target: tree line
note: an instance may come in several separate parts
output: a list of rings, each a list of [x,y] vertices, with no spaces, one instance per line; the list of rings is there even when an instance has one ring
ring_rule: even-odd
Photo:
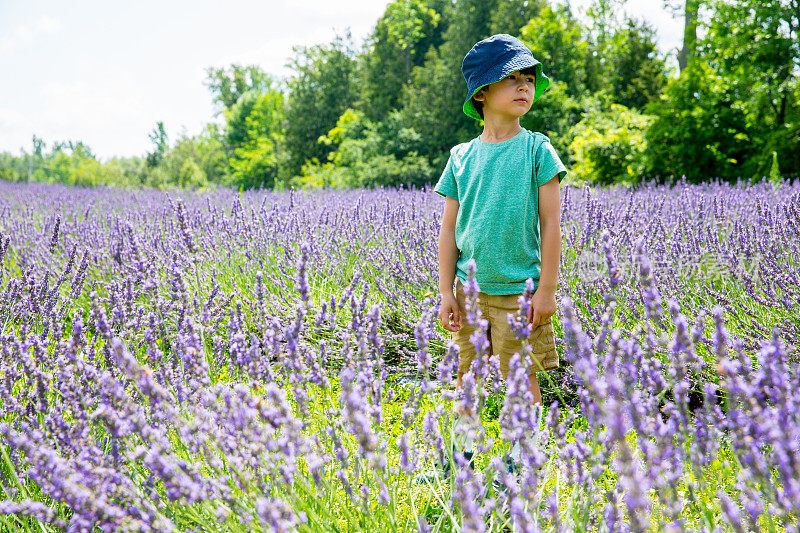
[[[116,158],[102,162],[81,142],[46,143],[34,136],[31,153],[0,153],[0,178],[14,181],[37,180],[88,186],[100,185],[197,188],[215,184],[237,188],[420,186],[437,180],[452,145],[478,136],[481,126],[460,112],[466,86],[460,71],[462,58],[475,42],[495,33],[509,33],[524,40],[551,79],[550,88],[521,121],[524,127],[547,134],[578,182],[633,184],[643,180],[672,181],[684,176],[688,182],[756,180],[800,175],[800,0],[684,0],[668,6],[684,21],[684,36],[676,67],[657,49],[655,28],[621,13],[621,0],[595,0],[581,21],[568,6],[545,0],[396,0],[390,3],[364,43],[356,44],[347,33],[325,44],[295,48],[289,62],[293,75],[280,80],[252,64],[208,69],[206,83],[221,121],[210,121],[199,135],[182,135],[171,144],[160,121],[150,134],[152,150],[142,157]]]

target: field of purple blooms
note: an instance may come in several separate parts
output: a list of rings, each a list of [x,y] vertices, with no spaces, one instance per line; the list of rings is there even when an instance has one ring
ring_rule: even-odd
[[[665,531],[798,531],[800,505],[800,184],[639,186],[635,189],[563,187],[560,310],[554,318],[561,368],[540,377],[546,407],[540,419],[530,407],[525,375],[516,359],[507,382],[499,378],[495,361],[476,365],[458,394],[454,387],[457,354],[437,320],[437,246],[442,200],[430,190],[368,190],[300,192],[183,192],[127,191],[0,183],[0,531]],[[477,444],[474,470],[457,459],[451,476],[420,482],[418,475],[449,459],[455,398],[474,407],[468,422]],[[513,440],[521,444],[520,471],[508,474],[501,459]],[[523,336],[527,327],[519,314],[508,318]],[[481,319],[471,306],[468,319],[481,326]],[[480,329],[475,344],[482,347],[486,331]]]

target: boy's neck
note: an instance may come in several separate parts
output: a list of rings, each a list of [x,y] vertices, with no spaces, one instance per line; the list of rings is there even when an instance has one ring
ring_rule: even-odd
[[[512,118],[488,114],[484,116],[484,125],[482,134],[480,135],[480,139],[485,142],[501,142],[511,138],[521,131],[521,127],[519,121],[519,117]]]

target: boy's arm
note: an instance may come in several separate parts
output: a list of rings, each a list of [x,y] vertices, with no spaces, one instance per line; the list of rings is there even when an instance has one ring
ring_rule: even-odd
[[[555,175],[550,180],[538,188],[539,208],[539,217],[541,244],[541,266],[539,284],[533,296],[529,313],[529,319],[534,328],[556,312],[555,292],[557,285],[561,251],[560,212],[561,203],[559,181]]]
[[[460,314],[453,290],[453,285],[455,278],[456,264],[460,253],[457,247],[455,237],[455,228],[460,205],[458,201],[448,196],[445,200],[445,206],[440,230],[438,251],[439,267],[439,291],[442,296],[439,317],[444,328],[450,331],[457,331],[460,327]]]

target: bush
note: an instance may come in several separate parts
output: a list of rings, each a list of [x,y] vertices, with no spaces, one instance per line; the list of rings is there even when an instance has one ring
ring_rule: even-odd
[[[645,133],[653,118],[618,104],[600,105],[597,100],[584,115],[583,119],[573,127],[571,134],[573,139],[568,149],[575,162],[572,171],[573,176],[579,181],[601,184],[612,184],[616,183],[633,184],[640,181],[647,168],[646,154],[647,148]]]
[[[331,187],[335,188],[413,185],[421,186],[434,178],[432,168],[426,158],[416,151],[420,142],[420,135],[410,128],[403,127],[399,113],[392,113],[384,121],[376,122],[368,120],[361,113],[348,109],[340,117],[335,128],[321,138],[319,142],[336,148],[328,155],[329,162],[321,164],[315,160],[304,165],[301,176],[294,182],[298,185],[307,188]]]

